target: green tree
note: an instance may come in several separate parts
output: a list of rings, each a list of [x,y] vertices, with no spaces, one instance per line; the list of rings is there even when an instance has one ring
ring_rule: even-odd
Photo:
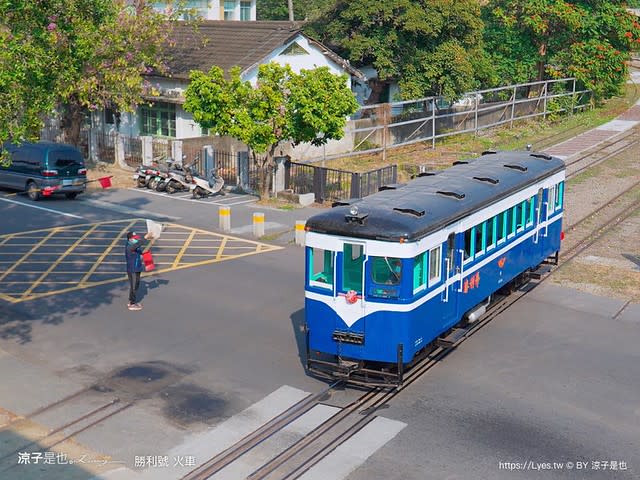
[[[357,2],[346,0],[338,0],[323,16],[310,24],[307,31],[358,66],[371,65],[377,70],[379,81],[398,80],[402,98],[413,98],[425,95],[443,95],[452,98],[477,86],[482,76],[491,73],[487,70],[482,45],[482,25],[479,3],[475,0],[433,0],[425,1],[399,0],[392,2],[381,0],[362,0]]]
[[[151,93],[151,87],[143,76],[154,72],[165,73],[166,67],[163,61],[163,48],[171,43],[171,21],[185,12],[179,5],[171,6],[164,12],[156,12],[147,0],[50,0],[46,2],[35,2],[27,0],[0,0],[0,39],[7,47],[0,52],[0,128],[0,140],[8,138],[34,137],[41,126],[43,116],[51,112],[55,105],[63,108],[63,126],[67,141],[77,144],[81,125],[87,111],[110,107],[120,111],[132,111],[143,99],[143,95]]]
[[[516,83],[553,77],[575,76],[586,86],[594,91],[596,98],[608,97],[618,92],[626,77],[627,69],[625,62],[629,57],[629,53],[640,44],[640,26],[636,18],[625,10],[623,1],[574,1],[556,0],[545,2],[534,0],[492,0],[483,9],[483,16],[486,26],[485,40],[490,57],[504,83]]]
[[[288,67],[273,63],[259,65],[256,87],[242,80],[239,67],[231,69],[227,79],[221,67],[213,66],[208,73],[193,70],[190,75],[190,83],[185,93],[185,110],[191,112],[195,121],[213,133],[231,136],[243,142],[250,148],[252,159],[258,168],[261,197],[266,198],[269,194],[269,181],[275,165],[274,156],[277,146],[282,142],[309,142],[315,145],[321,145],[332,139],[342,139],[347,117],[355,112],[359,106],[347,85],[347,75],[333,75],[327,67],[305,70],[297,74]]]
[[[259,0],[257,3],[257,20],[288,20],[288,4],[287,0]],[[323,11],[327,9],[333,4],[333,0],[293,0],[294,14],[295,20],[306,20],[315,18]]]

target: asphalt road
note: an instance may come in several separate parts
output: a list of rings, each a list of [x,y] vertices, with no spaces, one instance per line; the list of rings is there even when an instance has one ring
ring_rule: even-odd
[[[303,250],[280,238],[282,249],[159,274],[143,280],[143,311],[128,312],[126,282],[115,282],[14,303],[0,301],[0,349],[8,353],[0,357],[0,407],[23,416],[85,387],[94,387],[81,405],[70,405],[66,414],[72,417],[114,394],[133,407],[75,437],[78,442],[133,467],[133,455],[161,455],[235,416],[286,385],[309,393],[319,391],[326,385],[305,375],[301,360],[303,341],[299,327],[303,319]],[[407,425],[349,475],[348,479],[585,478],[640,478],[640,310],[635,306],[615,320],[611,319],[622,303],[544,286],[537,289],[449,355],[442,363],[378,414]],[[65,200],[41,202],[38,206],[55,211],[35,210],[28,206],[0,201],[1,234],[95,222],[120,221],[149,217],[213,231],[217,223],[217,206],[178,202],[126,189],[71,203]],[[88,478],[84,470],[54,476],[51,470],[28,477],[25,469],[6,478]],[[287,227],[309,210],[290,212],[268,211],[274,223]],[[249,203],[236,206],[238,227],[242,227],[256,207]],[[46,416],[37,420],[46,426],[57,420]],[[615,471],[595,462],[617,462]],[[146,377],[143,382],[126,382],[137,375]],[[4,197],[28,204],[25,198]],[[587,462],[587,468],[577,469],[578,462]],[[556,469],[542,470],[548,463]],[[0,430],[0,451],[4,440]]]

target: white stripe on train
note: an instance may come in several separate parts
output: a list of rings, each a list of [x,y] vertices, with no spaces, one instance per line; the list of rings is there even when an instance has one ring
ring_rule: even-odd
[[[510,243],[506,244],[481,261],[460,273],[455,274],[444,283],[422,297],[411,303],[399,304],[381,303],[369,300],[358,299],[354,304],[348,304],[342,296],[327,295],[306,291],[304,297],[323,303],[336,312],[349,328],[364,316],[383,311],[396,312],[409,312],[433,298],[437,295],[442,293],[445,289],[471,275],[484,266],[503,255],[511,249],[533,236],[541,230],[545,229],[563,217],[564,213],[560,212],[548,220],[540,223],[537,228],[530,231]],[[379,255],[395,256],[388,251],[384,253],[379,253]],[[404,245],[390,242],[386,245]],[[372,252],[367,248],[367,255]]]

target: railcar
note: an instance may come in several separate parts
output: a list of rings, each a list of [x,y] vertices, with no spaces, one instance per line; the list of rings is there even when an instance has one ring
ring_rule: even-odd
[[[305,321],[307,344],[307,369],[315,375],[369,385],[400,384],[405,371],[423,354],[451,334],[454,328],[474,322],[483,314],[493,295],[521,280],[545,263],[556,262],[561,244],[565,167],[561,159],[544,154],[527,151],[485,152],[477,159],[459,162],[444,171],[422,174],[408,183],[384,186],[379,192],[365,198],[339,202],[331,209],[312,217],[306,222],[305,285]]]

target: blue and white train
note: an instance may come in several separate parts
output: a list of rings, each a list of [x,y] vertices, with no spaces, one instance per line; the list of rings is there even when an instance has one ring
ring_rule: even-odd
[[[310,372],[332,378],[347,378],[355,383],[372,384],[400,383],[403,371],[422,353],[457,326],[472,322],[481,316],[494,293],[512,284],[554,256],[556,262],[561,243],[565,170],[564,161],[546,154],[523,152],[487,152],[470,162],[458,162],[445,171],[424,174],[404,185],[389,185],[367,198],[341,202],[332,209],[312,217],[306,223],[305,311],[307,336],[307,366]]]

